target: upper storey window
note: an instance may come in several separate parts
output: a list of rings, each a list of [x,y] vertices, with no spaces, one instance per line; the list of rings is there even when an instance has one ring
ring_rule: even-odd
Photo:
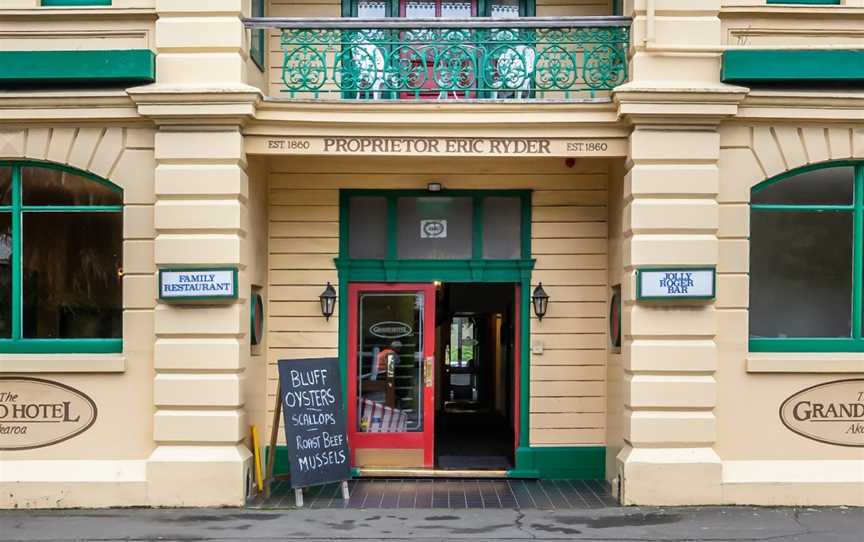
[[[501,18],[513,18],[533,14],[535,9],[534,0],[351,0],[351,15],[363,18],[379,18],[390,17],[419,18],[436,18],[459,19],[479,16]]]
[[[750,251],[750,351],[864,351],[864,196],[864,164],[847,163],[804,169],[761,184],[753,189],[751,200]]]

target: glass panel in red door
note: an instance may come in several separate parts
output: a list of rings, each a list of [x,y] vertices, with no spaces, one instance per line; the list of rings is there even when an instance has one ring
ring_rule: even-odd
[[[349,288],[349,426],[349,434],[353,465],[361,467],[433,467],[434,406],[434,327],[435,287],[427,284],[351,284]]]

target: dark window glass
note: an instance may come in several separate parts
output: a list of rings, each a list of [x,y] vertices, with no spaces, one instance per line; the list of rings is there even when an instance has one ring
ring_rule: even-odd
[[[487,259],[518,259],[521,255],[521,199],[516,197],[486,197],[483,202],[483,257]]]
[[[369,293],[360,295],[359,305],[358,336],[358,432],[418,432],[423,430],[423,387],[422,374],[423,352],[423,295],[415,293]]]
[[[59,212],[45,213],[34,212],[23,214],[23,321],[25,338],[120,338],[122,329],[122,213]]]
[[[12,168],[0,166],[0,205],[11,205],[12,170]]]
[[[0,337],[5,338],[11,338],[12,320],[12,250],[11,217],[11,213],[0,213]]]
[[[350,198],[349,211],[350,216],[349,225],[349,254],[351,258],[382,259],[386,257],[387,249],[387,200],[383,197],[367,197],[358,196]]]
[[[790,177],[758,190],[753,194],[751,204],[798,204],[821,205],[851,205],[853,201],[853,191],[854,167],[834,167],[815,170]]]
[[[397,203],[398,224],[397,245],[398,257],[412,259],[468,259],[472,258],[473,238],[473,199],[468,197],[400,197]]]
[[[23,205],[122,205],[122,193],[116,189],[89,179],[64,171],[55,169],[32,167],[25,167],[21,169],[22,177]]]
[[[755,337],[850,337],[852,312],[852,212],[806,212],[760,211],[755,209],[751,212],[750,313],[750,336]]]

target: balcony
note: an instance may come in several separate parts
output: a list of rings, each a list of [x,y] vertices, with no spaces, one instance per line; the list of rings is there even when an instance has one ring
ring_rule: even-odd
[[[303,100],[372,100],[391,101],[458,100],[507,101],[606,101],[613,88],[627,81],[630,18],[610,17],[551,17],[507,19],[479,18],[467,19],[251,18],[244,22],[252,30],[277,29],[281,52],[281,67],[271,71],[271,77],[280,77],[281,81],[272,81],[281,98]]]

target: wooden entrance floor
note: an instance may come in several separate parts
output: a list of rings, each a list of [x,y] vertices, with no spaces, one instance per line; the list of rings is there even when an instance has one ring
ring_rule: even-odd
[[[310,509],[329,509],[340,508],[363,509],[540,509],[551,510],[600,509],[620,506],[611,495],[608,485],[603,481],[529,480],[505,479],[376,479],[364,478],[349,481],[350,498],[347,502],[342,499],[339,484],[308,488],[304,492],[304,507]],[[262,495],[249,501],[248,507],[255,509],[284,509],[295,508],[294,492],[285,481],[279,481],[274,484],[271,497],[265,500]]]

